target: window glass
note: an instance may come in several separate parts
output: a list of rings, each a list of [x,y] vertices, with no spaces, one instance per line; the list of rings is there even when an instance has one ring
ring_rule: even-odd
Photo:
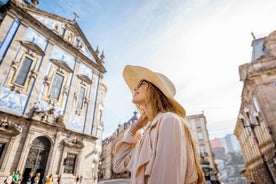
[[[22,85],[20,86],[24,86],[29,72],[32,64],[32,59],[31,59],[27,57],[26,56],[22,64],[18,74],[14,82],[17,84]]]
[[[82,85],[80,88],[78,99],[78,101],[77,108],[82,109],[83,105],[83,102],[85,93],[85,89]]]
[[[68,154],[64,165],[64,173],[72,173],[72,174],[74,173],[74,169],[76,160],[76,155],[74,154]]]
[[[198,136],[198,140],[202,141],[203,140],[203,136],[202,132],[198,132],[197,134]]]
[[[198,120],[196,122],[196,128],[199,128],[197,129],[201,128],[201,122],[202,121]]]
[[[60,95],[61,89],[63,84],[64,78],[63,76],[57,73],[56,73],[53,81],[50,93],[50,97],[56,99],[58,99]]]
[[[200,147],[200,151],[203,155],[204,154],[206,153],[205,146],[206,145],[201,145]]]

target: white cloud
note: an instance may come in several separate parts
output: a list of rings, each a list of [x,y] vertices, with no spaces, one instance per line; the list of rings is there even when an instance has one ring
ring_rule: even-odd
[[[251,32],[266,34],[272,31],[275,26],[272,22],[275,13],[276,2],[271,1],[265,3],[260,0],[258,1],[218,1],[214,2],[202,1],[193,2],[189,7],[175,4],[177,13],[171,15],[170,19],[165,22],[160,23],[157,30],[152,30],[148,34],[152,36],[157,32],[158,37],[149,38],[149,40],[137,40],[137,47],[135,49],[142,54],[144,50],[151,47],[156,42],[160,44],[149,54],[146,62],[141,64],[151,68],[155,71],[159,71],[168,75],[175,83],[178,91],[176,97],[183,105],[187,110],[189,116],[193,113],[201,113],[203,110],[207,120],[210,137],[224,136],[227,133],[233,133],[239,107],[242,84],[239,80],[238,66],[246,62],[250,62],[251,54],[251,43],[252,39]],[[121,61],[125,64],[140,64],[140,62],[137,58],[133,58],[134,62],[128,61]],[[125,122],[132,115],[129,109],[128,113],[125,117]],[[131,102],[124,101],[126,106]],[[110,93],[118,94],[115,90]],[[175,9],[171,8],[171,12]],[[162,29],[161,33],[158,31]]]
[[[233,133],[239,107],[242,84],[239,80],[238,66],[251,60],[251,43],[252,39],[251,32],[258,36],[262,34],[266,35],[276,29],[274,18],[276,17],[276,1],[272,0],[231,0],[173,0],[167,1],[163,0],[129,1],[122,0],[112,1],[103,0],[99,1],[94,0],[81,3],[75,0],[70,0],[65,7],[70,18],[73,11],[79,12],[80,16],[78,22],[94,48],[99,45],[100,49],[104,49],[106,57],[105,64],[107,71],[105,78],[108,91],[105,102],[105,109],[103,117],[105,125],[105,136],[109,135],[114,131],[118,124],[126,121],[131,117],[135,107],[131,102],[131,95],[121,75],[123,68],[126,64],[142,65],[165,74],[175,83],[177,90],[176,97],[190,115],[204,111],[211,137],[221,136],[227,133]],[[64,4],[63,0],[59,1]]]

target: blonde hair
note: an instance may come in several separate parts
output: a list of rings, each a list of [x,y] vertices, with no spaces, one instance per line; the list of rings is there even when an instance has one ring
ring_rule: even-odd
[[[148,95],[147,97],[152,109],[153,117],[154,117],[160,112],[172,112],[177,114],[180,116],[182,116],[180,112],[177,109],[162,92],[161,90],[151,83],[150,82],[146,82],[149,84],[148,90]],[[200,184],[203,182],[204,178],[202,169],[200,163],[199,158],[199,153],[196,145],[191,133],[190,129],[188,125],[185,120],[184,127],[184,129],[191,144],[192,149],[194,154],[195,165],[197,170],[198,175],[198,179],[196,182],[196,184]]]
[[[152,110],[153,116],[154,117],[160,112],[173,112],[181,116],[180,112],[176,109],[166,96],[163,94],[161,90],[151,83],[150,82],[146,82],[148,83],[148,90],[147,88],[148,93],[146,94],[148,94],[147,98]]]

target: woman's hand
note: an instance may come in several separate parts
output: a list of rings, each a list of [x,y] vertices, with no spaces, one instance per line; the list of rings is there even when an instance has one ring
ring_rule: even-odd
[[[132,124],[130,130],[129,130],[132,135],[135,135],[137,131],[147,125],[148,121],[149,121],[148,117],[144,114],[142,114],[137,121]]]

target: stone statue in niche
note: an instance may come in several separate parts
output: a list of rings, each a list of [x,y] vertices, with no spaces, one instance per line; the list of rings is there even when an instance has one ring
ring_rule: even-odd
[[[58,24],[55,24],[54,27],[53,32],[57,34],[59,34],[59,28]]]
[[[74,34],[70,31],[67,30],[67,35],[66,33],[67,37],[66,35],[65,40],[72,44],[73,44],[74,38]]]

